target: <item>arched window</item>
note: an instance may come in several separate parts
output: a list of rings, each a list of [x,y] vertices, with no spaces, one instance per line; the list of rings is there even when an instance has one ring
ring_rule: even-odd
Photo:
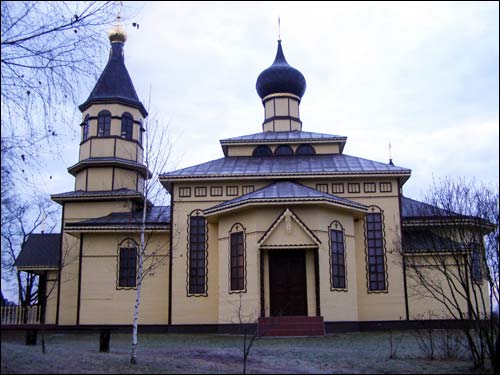
[[[122,114],[121,125],[121,135],[123,138],[131,140],[132,139],[133,123],[133,119],[131,114],[127,112],[126,112]]]
[[[268,157],[273,156],[272,150],[268,146],[264,145],[258,145],[253,151],[252,156],[255,157]]]
[[[346,265],[345,242],[345,234],[343,228],[339,221],[333,221],[329,227],[330,258],[331,290],[342,289],[347,289],[346,282]]]
[[[97,136],[100,137],[109,136],[110,134],[111,117],[111,113],[108,110],[104,110],[98,113],[98,129]]]
[[[315,155],[316,153],[314,147],[308,144],[301,144],[296,150],[296,155]]]
[[[118,273],[118,288],[135,288],[137,284],[137,243],[133,239],[127,238],[120,243],[118,247],[119,248]]]
[[[290,146],[286,145],[281,145],[277,147],[275,151],[275,156],[293,156],[294,154],[293,150]]]
[[[89,120],[90,116],[88,115],[86,115],[83,125],[83,142],[84,142],[88,139],[89,135]]]
[[[367,262],[368,292],[383,292],[387,291],[386,257],[385,252],[384,225],[383,211],[378,206],[369,206],[369,212],[365,218],[365,234],[367,257]]]
[[[245,228],[240,224],[238,223],[233,225],[229,233],[230,243],[230,293],[235,292],[246,292],[246,265],[245,242]]]
[[[189,282],[188,287],[188,295],[207,295],[207,269],[206,224],[206,220],[201,210],[194,210],[189,216],[189,232],[188,236],[189,240],[188,263],[189,267],[188,272],[188,278]]]

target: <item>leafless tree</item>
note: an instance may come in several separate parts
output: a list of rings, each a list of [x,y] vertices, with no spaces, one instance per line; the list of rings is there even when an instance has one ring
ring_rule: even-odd
[[[226,300],[227,303],[233,306],[234,314],[229,323],[237,325],[243,340],[242,345],[240,349],[242,354],[242,362],[243,366],[242,373],[246,375],[248,359],[251,351],[258,339],[265,335],[268,328],[260,331],[258,327],[258,316],[257,311],[245,312],[243,306],[243,298],[241,293],[239,293],[237,303],[233,300]]]
[[[430,297],[439,302],[450,317],[461,321],[470,353],[476,367],[481,368],[486,364],[486,359],[490,360],[495,373],[498,373],[499,327],[492,318],[492,310],[499,302],[498,266],[499,254],[498,240],[499,236],[498,215],[498,187],[491,187],[479,184],[473,181],[447,179],[434,185],[425,196],[425,205],[416,205],[403,226],[403,239],[404,259],[409,276],[421,287],[417,292],[426,297]]]
[[[25,273],[16,271],[15,263],[20,251],[26,243],[30,235],[43,229],[50,232],[54,229],[57,223],[57,216],[58,210],[49,199],[41,197],[36,197],[30,202],[24,202],[13,199],[8,204],[3,206],[2,223],[1,239],[2,257],[2,279],[8,284],[15,276],[19,304],[24,307],[30,306],[38,301],[38,292],[37,287],[38,277],[33,273]]]
[[[147,215],[152,201],[159,205],[167,200],[168,197],[166,192],[159,182],[158,178],[158,174],[166,170],[171,160],[172,143],[169,137],[168,125],[164,126],[159,122],[154,120],[154,116],[150,116],[153,120],[148,119],[145,123],[145,136],[144,163],[147,170],[151,170],[152,178],[145,179],[142,191],[143,196],[142,209],[142,217],[140,223],[140,239],[138,257],[136,298],[133,311],[132,330],[132,340],[130,364],[137,365],[138,323],[140,309],[142,285],[145,278],[151,276],[157,268],[165,265],[171,253],[171,249],[166,253],[163,251],[170,245],[166,244],[155,246],[149,246],[155,230],[148,231],[147,226]],[[149,126],[152,121],[154,126]]]
[[[58,142],[61,133],[70,129],[69,124],[73,125],[76,112],[66,109],[71,108],[76,110],[81,90],[89,82],[93,82],[99,72],[99,59],[107,45],[104,30],[111,25],[119,10],[120,2],[110,1],[79,1],[75,2],[59,1],[1,1],[1,143],[2,169],[2,179],[9,178],[25,182],[28,177],[37,174],[40,153],[49,149],[53,151]]]

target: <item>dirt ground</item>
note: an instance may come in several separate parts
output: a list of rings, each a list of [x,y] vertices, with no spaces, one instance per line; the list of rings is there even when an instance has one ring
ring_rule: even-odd
[[[138,365],[129,366],[131,334],[111,333],[110,353],[99,353],[99,333],[45,333],[46,354],[42,354],[41,337],[39,333],[37,346],[26,346],[24,333],[2,332],[1,345],[1,373],[227,373],[242,373],[242,336],[201,334],[139,334]],[[266,338],[257,340],[251,350],[247,366],[247,373],[434,373],[471,374],[472,363],[464,358],[459,360],[443,359],[429,360],[419,347],[414,336],[407,332],[392,333],[392,351],[390,343],[390,334],[384,332],[335,334],[317,338]]]

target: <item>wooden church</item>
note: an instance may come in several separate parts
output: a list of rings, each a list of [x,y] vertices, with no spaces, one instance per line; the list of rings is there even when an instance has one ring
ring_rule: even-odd
[[[241,317],[272,335],[320,335],[341,330],[394,324],[412,320],[430,311],[447,313],[438,302],[413,292],[417,286],[405,266],[405,257],[443,250],[422,246],[421,235],[432,232],[433,207],[402,196],[402,190],[412,173],[408,168],[345,154],[346,136],[318,133],[303,129],[299,106],[306,89],[306,81],[302,73],[287,62],[280,39],[274,62],[257,77],[256,89],[264,110],[264,122],[247,131],[254,133],[220,140],[221,158],[160,175],[158,179],[171,196],[170,206],[156,206],[148,200],[145,226],[148,238],[146,267],[151,270],[142,284],[139,324],[143,327],[173,332],[230,332],[236,330]],[[17,270],[38,273],[40,277],[43,323],[63,328],[124,327],[131,325],[137,285],[139,239],[144,201],[144,182],[153,177],[144,162],[143,121],[149,115],[139,99],[124,63],[125,31],[117,25],[109,34],[111,45],[108,63],[87,100],[79,107],[82,115],[78,162],[67,170],[75,179],[75,190],[52,195],[52,199],[63,207],[61,234],[33,235],[33,241],[23,249],[17,261]]]

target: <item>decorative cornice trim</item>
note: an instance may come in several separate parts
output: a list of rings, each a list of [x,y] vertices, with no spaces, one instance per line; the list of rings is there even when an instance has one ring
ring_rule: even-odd
[[[272,233],[283,220],[288,217],[295,220],[295,221],[304,231],[311,239],[315,244],[308,244],[308,246],[317,247],[321,246],[321,241],[293,211],[288,208],[286,208],[278,217],[275,221],[258,241],[257,243],[261,248],[264,243],[270,236]],[[291,247],[296,246],[292,244],[284,245],[282,246],[286,247]],[[304,244],[297,244],[297,245],[304,246]],[[268,247],[271,245],[267,245]]]

